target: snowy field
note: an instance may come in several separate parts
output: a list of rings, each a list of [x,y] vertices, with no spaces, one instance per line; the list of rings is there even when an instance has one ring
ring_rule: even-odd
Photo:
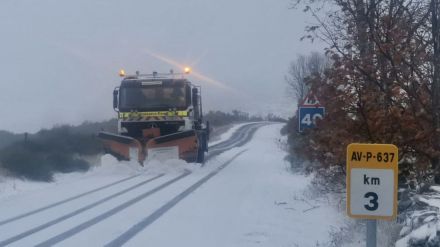
[[[286,153],[280,147],[281,138],[280,134],[281,124],[272,124],[260,128],[249,143],[241,147],[234,148],[210,159],[203,168],[198,164],[190,164],[177,160],[171,160],[163,163],[154,162],[142,167],[130,162],[119,162],[108,156],[103,156],[101,163],[86,173],[62,174],[56,176],[54,183],[37,183],[19,180],[3,179],[0,183],[0,244],[6,240],[27,231],[32,233],[13,241],[7,246],[33,246],[59,235],[64,236],[69,230],[142,195],[169,180],[179,178],[175,183],[97,222],[56,244],[58,246],[104,246],[143,219],[155,212],[172,199],[214,171],[219,171],[180,201],[168,209],[156,220],[144,228],[123,246],[188,246],[195,247],[216,246],[220,247],[229,246],[329,246],[332,239],[332,232],[344,225],[346,218],[340,211],[323,200],[316,200],[308,198],[311,177],[291,173],[289,165],[284,159]],[[54,203],[82,193],[85,195],[48,209],[10,222],[5,222],[10,218]],[[77,211],[74,215],[46,227],[38,227],[48,222]],[[118,192],[141,183],[146,183],[127,193],[106,199]],[[236,126],[220,137],[224,140],[230,138],[240,126]],[[93,190],[118,181],[122,181],[112,186],[88,193]],[[99,205],[82,210],[86,206],[100,201]],[[231,164],[221,168],[229,160]]]

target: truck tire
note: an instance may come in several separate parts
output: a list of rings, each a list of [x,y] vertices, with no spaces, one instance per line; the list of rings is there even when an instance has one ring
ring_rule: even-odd
[[[197,154],[197,158],[196,162],[199,163],[203,164],[204,162],[205,156],[205,152],[209,151],[208,150],[208,146],[206,132],[201,132],[199,135],[199,144]]]
[[[203,147],[199,147],[197,155],[197,163],[199,163],[203,164],[204,163],[205,155],[205,151]]]

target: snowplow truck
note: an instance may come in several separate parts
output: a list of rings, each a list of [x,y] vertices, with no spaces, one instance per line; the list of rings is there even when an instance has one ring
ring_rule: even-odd
[[[139,74],[128,76],[121,72],[122,80],[120,86],[115,88],[113,94],[113,107],[118,115],[118,133],[99,132],[98,137],[103,141],[104,152],[112,155],[119,160],[137,160],[142,166],[146,160],[155,159],[180,159],[190,162],[203,163],[208,148],[209,130],[209,123],[203,123],[201,86],[196,86],[182,76],[176,79],[177,74],[159,74],[155,72],[151,74]]]

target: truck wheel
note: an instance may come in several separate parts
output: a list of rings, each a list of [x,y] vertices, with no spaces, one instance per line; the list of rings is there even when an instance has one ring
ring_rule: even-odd
[[[197,163],[201,163],[202,164],[204,163],[205,155],[205,151],[203,147],[201,147],[198,149],[197,158]]]
[[[206,134],[203,139],[203,148],[204,152],[208,152],[208,137]]]

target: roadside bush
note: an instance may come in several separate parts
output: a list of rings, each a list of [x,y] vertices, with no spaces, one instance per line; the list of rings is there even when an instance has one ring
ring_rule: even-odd
[[[25,178],[33,180],[42,181],[51,181],[53,177],[53,172],[49,164],[45,161],[44,157],[41,152],[37,151],[39,147],[33,144],[29,143],[29,145],[17,144],[9,146],[5,148],[0,151],[0,161],[3,168],[7,171],[8,175],[21,178]]]
[[[74,156],[70,154],[58,153],[53,153],[49,155],[48,155],[46,159],[48,165],[56,172],[66,173],[78,171],[86,171],[89,169],[90,165],[84,160],[79,158],[75,158]]]
[[[41,181],[52,181],[54,173],[58,172],[65,173],[79,171],[87,171],[91,165],[88,162],[80,157],[87,156],[97,155],[101,152],[102,146],[95,134],[88,133],[84,134],[76,131],[77,127],[65,126],[59,126],[49,130],[43,130],[29,137],[25,140],[11,144],[0,150],[0,165],[7,173],[7,175],[27,179]]]
[[[50,152],[53,150],[57,150],[58,152],[71,153],[76,153],[82,155],[93,155],[98,154],[101,150],[101,142],[97,139],[96,134],[90,134],[74,133],[74,127],[66,126],[61,126],[48,130],[43,130],[37,133],[34,138],[36,143],[46,152]]]

